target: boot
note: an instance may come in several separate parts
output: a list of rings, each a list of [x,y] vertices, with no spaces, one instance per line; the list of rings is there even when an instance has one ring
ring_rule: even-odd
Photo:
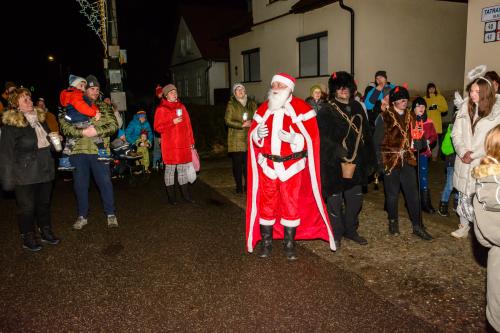
[[[441,201],[438,209],[438,213],[440,216],[447,217],[449,216],[448,209],[448,202]]]
[[[181,191],[184,201],[190,203],[195,203],[195,202],[191,197],[189,191],[189,187],[188,189],[189,184],[183,184],[185,185],[181,185]]]
[[[260,226],[260,230],[262,239],[261,242],[260,248],[259,257],[264,258],[269,257],[271,253],[272,249],[273,230],[273,226],[261,225]]]
[[[171,185],[166,187],[168,200],[169,204],[174,205],[176,205],[177,204],[175,192],[175,185]]]
[[[45,226],[40,229],[41,239],[42,242],[52,245],[56,245],[60,243],[60,239],[57,238],[53,233],[50,226]]]
[[[417,224],[419,225],[413,225],[413,234],[414,234],[424,240],[431,240],[434,238],[429,234],[428,234],[423,225]]]
[[[297,255],[295,246],[295,242],[294,240],[296,232],[296,228],[294,227],[284,227],[284,251],[286,256],[288,260],[295,260],[297,259]]]
[[[389,233],[393,235],[398,235],[400,234],[399,229],[399,223],[398,219],[389,219]]]
[[[23,245],[22,246],[23,248],[33,252],[39,251],[43,248],[36,242],[33,232],[27,232],[29,233],[22,234],[21,237],[23,241]]]
[[[434,208],[432,207],[430,195],[430,191],[429,189],[425,189],[421,191],[421,203],[422,211],[423,211],[429,214],[433,214],[436,212]]]

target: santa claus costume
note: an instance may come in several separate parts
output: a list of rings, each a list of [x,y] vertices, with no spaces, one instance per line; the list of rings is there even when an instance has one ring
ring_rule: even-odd
[[[306,102],[291,95],[296,80],[288,74],[281,73],[274,76],[271,82],[279,85],[284,88],[271,89],[268,100],[259,107],[255,114],[249,131],[248,154],[248,183],[246,221],[246,249],[252,253],[258,241],[262,239],[260,257],[268,257],[272,247],[272,239],[284,239],[285,254],[289,260],[297,259],[294,240],[319,239],[328,241],[332,250],[336,249],[326,209],[321,196],[321,185],[319,167],[319,134],[315,112]],[[272,94],[280,94],[285,97],[281,102]]]

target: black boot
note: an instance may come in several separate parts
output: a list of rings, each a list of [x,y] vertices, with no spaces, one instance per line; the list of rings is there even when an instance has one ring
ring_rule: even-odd
[[[399,229],[399,223],[398,219],[389,219],[389,233],[393,235],[398,235],[400,234]]]
[[[441,216],[445,217],[449,216],[448,209],[448,202],[441,201],[438,210],[438,214]]]
[[[264,258],[269,257],[271,253],[272,249],[273,230],[273,226],[261,225],[260,226],[261,237],[262,239],[260,245],[259,257]]]
[[[421,203],[422,211],[423,211],[429,214],[433,214],[436,212],[431,203],[430,191],[429,189],[425,189],[421,191]]]
[[[417,224],[419,225],[413,225],[413,234],[414,234],[424,240],[431,240],[433,239],[431,235],[427,233],[427,232],[423,226],[424,225]]]
[[[50,226],[45,226],[40,229],[41,239],[42,242],[47,243],[51,245],[56,245],[60,243],[60,239],[57,238],[53,233]]]
[[[29,233],[22,234],[21,237],[23,241],[23,248],[34,252],[39,251],[43,248],[36,242],[33,232],[27,232]]]
[[[295,242],[294,240],[296,232],[296,228],[294,227],[284,227],[284,251],[287,258],[287,259],[291,260],[295,260],[297,259],[297,255],[295,246]]]
[[[166,187],[167,195],[169,204],[174,205],[176,205],[177,204],[175,192],[175,185],[171,185]]]
[[[185,185],[181,185],[181,191],[184,201],[190,203],[195,203],[195,202],[191,197],[189,190],[189,184],[183,184]]]

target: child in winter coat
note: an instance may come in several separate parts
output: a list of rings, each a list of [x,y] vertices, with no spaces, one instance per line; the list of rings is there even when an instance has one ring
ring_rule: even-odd
[[[425,101],[422,97],[417,97],[412,104],[412,111],[415,112],[416,120],[413,127],[423,131],[423,137],[427,144],[424,148],[419,151],[418,157],[420,190],[421,196],[421,206],[423,211],[432,214],[436,212],[432,205],[431,202],[430,192],[428,184],[428,167],[429,159],[432,154],[431,147],[437,142],[437,134],[433,123],[431,119],[427,117],[427,113],[426,111],[427,105]]]
[[[483,246],[490,248],[488,255],[487,270],[487,299],[486,316],[489,322],[496,331],[500,331],[500,195],[500,125],[498,125],[488,132],[485,142],[485,147],[486,157],[482,159],[481,164],[473,169],[472,175],[476,180],[476,194],[473,200],[473,204],[475,217],[474,230],[478,240]]]
[[[451,138],[451,133],[453,128],[453,124],[456,116],[456,112],[453,117],[452,122],[449,124],[441,146],[441,151],[445,157],[446,167],[446,175],[445,184],[441,196],[440,204],[438,210],[438,215],[445,217],[449,216],[448,210],[449,202],[450,197],[453,191],[453,182],[454,164],[456,156],[455,150]],[[454,199],[454,208],[455,210],[458,198],[455,192]]]
[[[150,161],[149,156],[149,150],[151,147],[151,143],[148,139],[148,133],[146,130],[142,130],[139,137],[136,142],[137,149],[137,153],[142,155],[142,157],[138,162],[139,164],[143,166],[146,173],[150,173],[149,168]]]
[[[84,95],[84,93],[87,83],[85,79],[71,74],[69,78],[70,87],[60,92],[60,104],[65,110],[64,118],[74,126],[80,129],[84,129],[92,125],[90,118],[94,118],[97,122],[100,118],[100,112],[96,105],[92,104]],[[69,161],[69,156],[76,140],[72,139],[67,139],[64,150],[59,162],[59,170],[69,170],[73,169]],[[95,137],[93,141],[98,148],[98,160],[109,161],[110,157],[101,137]]]

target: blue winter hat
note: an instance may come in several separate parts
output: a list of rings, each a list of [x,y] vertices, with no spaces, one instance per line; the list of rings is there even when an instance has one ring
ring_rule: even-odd
[[[83,82],[86,84],[87,82],[84,78],[71,74],[70,73],[69,80],[69,84],[70,86],[77,87],[78,85],[79,84]]]

